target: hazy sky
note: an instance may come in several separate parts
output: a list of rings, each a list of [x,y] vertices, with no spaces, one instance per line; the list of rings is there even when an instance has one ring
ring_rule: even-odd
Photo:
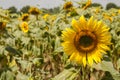
[[[64,3],[63,0],[0,0],[0,7],[5,8],[5,9],[11,7],[9,6],[14,6],[19,9],[26,5],[36,6],[41,8],[45,7],[43,8],[51,8],[55,7]],[[97,2],[103,5],[104,7],[107,3],[112,2],[113,2],[120,6],[120,0],[92,0],[92,2]],[[70,0],[73,1],[81,1],[79,0]],[[80,0],[83,1],[85,0]]]

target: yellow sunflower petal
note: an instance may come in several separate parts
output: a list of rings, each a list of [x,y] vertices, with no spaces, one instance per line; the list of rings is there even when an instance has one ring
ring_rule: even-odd
[[[80,55],[76,55],[76,61],[78,64],[82,64],[82,57]]]
[[[93,21],[94,23],[93,19],[93,15],[88,21],[88,25],[86,26],[92,27],[94,25]]]
[[[86,19],[83,17],[85,16],[81,16],[79,19],[79,27],[83,29],[85,29],[87,27],[86,24]]]
[[[79,53],[78,51],[74,52],[76,53],[75,61],[79,64],[82,64],[82,57]]]
[[[101,62],[102,55],[101,55],[100,51],[97,50],[97,51],[94,52],[96,53],[92,54],[94,56],[92,57],[95,62],[97,63]]]
[[[96,24],[97,20],[94,20],[93,15],[88,21],[87,27],[88,26],[87,28],[89,28],[89,30],[94,31],[95,28],[96,30]]]
[[[80,29],[79,26],[78,22],[74,19],[72,21],[72,26],[75,31],[78,31]]]
[[[70,56],[70,60],[71,60],[75,61],[76,53],[74,53]]]
[[[102,49],[108,51],[106,50],[110,50],[110,48],[104,44],[99,44],[99,47],[102,48]]]
[[[73,43],[67,42],[63,42],[65,43],[62,43],[63,48],[64,46],[64,52],[65,50],[66,54],[70,55],[75,51],[75,47],[74,47]],[[69,48],[68,49],[68,47],[69,47]]]
[[[93,57],[92,56],[94,55],[90,54],[87,54],[87,57],[88,63],[91,67],[93,63]]]
[[[73,40],[74,36],[76,33],[75,31],[69,28],[66,28],[66,31],[62,31],[63,35],[62,33],[62,37],[65,41],[68,40],[66,41]],[[70,36],[71,36],[71,37],[70,38]]]
[[[87,62],[86,60],[86,56],[83,56],[83,60],[82,61],[84,66],[86,66]]]

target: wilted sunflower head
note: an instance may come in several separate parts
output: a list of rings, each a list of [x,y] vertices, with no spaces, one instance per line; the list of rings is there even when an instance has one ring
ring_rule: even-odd
[[[6,26],[6,22],[0,22],[0,30],[3,30]]]
[[[73,7],[73,3],[70,1],[68,2],[66,2],[63,7],[63,9],[67,10]]]
[[[20,25],[21,28],[23,32],[26,32],[24,33],[28,32],[28,23],[26,22],[22,22]]]
[[[35,7],[31,7],[29,10],[29,13],[35,15],[36,15],[40,14],[40,10],[39,9]]]
[[[27,14],[23,14],[21,20],[24,21],[29,21],[29,14],[25,13]]]
[[[91,66],[95,61],[97,63],[101,61],[102,55],[106,53],[107,49],[108,51],[109,49],[108,45],[110,45],[111,37],[110,33],[109,32],[109,28],[101,21],[94,20],[92,16],[88,21],[83,17],[85,16],[81,16],[79,20],[77,22],[74,18],[72,21],[72,28],[66,28],[66,31],[63,31],[62,34],[62,38],[64,42],[62,44],[64,50],[66,54],[68,54],[70,56],[70,60],[73,61],[74,61],[79,64],[83,64],[85,67],[87,64]]]

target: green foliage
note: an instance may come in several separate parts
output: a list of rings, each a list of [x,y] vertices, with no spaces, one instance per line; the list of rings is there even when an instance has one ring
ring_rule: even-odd
[[[94,4],[95,6],[94,7],[89,7],[84,10],[83,10],[81,6],[74,8],[74,11],[72,10],[68,12],[62,9],[57,8],[50,10],[43,9],[43,13],[40,14],[36,16],[37,15],[29,15],[30,17],[29,21],[26,21],[28,24],[29,29],[27,33],[24,33],[21,29],[20,24],[24,21],[17,19],[22,17],[21,16],[21,15],[16,13],[12,14],[8,12],[12,9],[6,10],[0,9],[0,20],[7,23],[4,30],[0,30],[0,80],[86,80],[119,80],[120,78],[120,18],[120,14],[119,9],[113,9],[105,10],[95,5],[99,5],[100,4]],[[81,65],[78,65],[73,62],[68,61],[69,56],[65,54],[61,45],[62,41],[61,36],[62,31],[66,28],[71,26],[71,22],[73,18],[78,19],[82,15],[84,15],[87,19],[93,16],[98,20],[102,20],[109,28],[110,26],[110,31],[112,36],[111,40],[111,44],[110,46],[111,50],[107,52],[108,54],[102,56],[104,56],[102,62],[98,64],[94,64],[93,66],[89,67],[90,66],[85,67]],[[22,14],[23,13],[27,13],[30,6],[26,6],[21,9]],[[49,16],[45,18],[44,20],[43,15],[47,13]],[[17,11],[14,8],[13,12]]]
[[[76,69],[71,68],[71,69],[64,70],[59,74],[52,79],[53,80],[74,80],[77,74],[78,73],[74,70]]]
[[[28,13],[28,11],[30,8],[29,4],[28,6],[21,7],[23,8],[19,11],[21,12],[26,13]]]
[[[106,6],[106,10],[108,10],[112,8],[118,8],[118,6],[114,3],[108,3]]]
[[[7,9],[11,12],[9,13],[17,13],[17,8],[13,6],[11,7],[10,7]]]
[[[102,9],[102,5],[98,3],[93,3],[92,2],[91,7],[101,7]]]

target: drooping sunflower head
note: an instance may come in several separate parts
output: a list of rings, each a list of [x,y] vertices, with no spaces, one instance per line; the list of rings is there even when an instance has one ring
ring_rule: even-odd
[[[29,14],[25,13],[27,14],[23,14],[21,20],[24,21],[29,21]]]
[[[29,13],[35,15],[37,15],[41,13],[41,12],[38,8],[34,7],[32,7],[29,9]]]
[[[66,2],[63,7],[63,9],[67,10],[73,7],[73,3],[70,1],[68,2]]]
[[[83,9],[85,9],[89,7],[91,5],[92,1],[90,0],[88,0],[85,5],[84,7],[83,5]]]
[[[26,22],[22,22],[20,26],[22,31],[26,33],[27,31],[28,33],[28,23]]]
[[[72,28],[66,28],[66,31],[63,31],[62,34],[62,38],[64,42],[62,44],[64,50],[66,54],[68,54],[70,56],[70,60],[80,64],[83,64],[84,66],[89,65],[91,66],[95,61],[97,63],[101,61],[102,55],[106,53],[107,49],[108,51],[109,49],[108,45],[110,45],[111,37],[110,33],[109,32],[109,28],[101,21],[94,20],[92,16],[88,21],[83,17],[85,16],[81,16],[79,20],[77,22],[74,18],[72,21]]]
[[[3,30],[6,26],[6,22],[0,22],[0,30]]]

